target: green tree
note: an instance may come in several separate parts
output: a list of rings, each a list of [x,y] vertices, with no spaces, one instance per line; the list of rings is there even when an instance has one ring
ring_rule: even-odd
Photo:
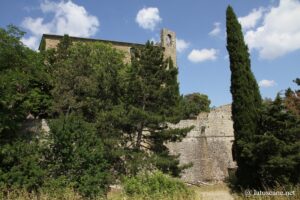
[[[231,86],[230,90],[232,95],[233,102],[232,103],[232,115],[235,139],[233,147],[234,156],[237,162],[238,167],[237,172],[238,183],[245,187],[257,185],[257,174],[253,154],[254,142],[254,138],[258,131],[258,127],[259,111],[262,105],[262,101],[257,83],[253,74],[251,71],[251,65],[249,55],[248,48],[244,41],[242,30],[237,18],[231,6],[228,6],[226,13],[227,43],[227,48],[229,55],[231,75]]]
[[[184,96],[182,100],[183,112],[184,118],[188,118],[197,116],[200,112],[209,112],[210,108],[209,109],[210,101],[207,95],[198,93],[192,93],[194,94],[189,94]]]
[[[163,171],[178,176],[181,170],[179,166],[178,156],[170,155],[165,143],[178,141],[185,135],[189,129],[173,129],[168,122],[175,122],[178,117],[174,117],[174,113],[178,112],[180,95],[179,94],[177,79],[177,68],[173,67],[173,62],[169,59],[164,60],[162,48],[153,45],[153,43],[147,42],[145,46],[135,51],[136,52],[132,59],[132,64],[128,76],[127,94],[126,98],[128,113],[128,123],[124,130],[128,147],[127,146],[128,153],[125,161],[129,163],[128,168],[129,173],[135,174],[143,168],[153,169],[157,168]]]
[[[59,45],[59,48],[49,60],[53,60],[53,57],[58,59],[53,63],[53,69],[52,74],[54,82],[52,91],[51,92],[54,98],[53,111],[59,114],[65,114],[73,112],[82,114],[88,122],[95,121],[97,113],[101,110],[109,109],[114,105],[118,104],[122,92],[119,84],[120,78],[119,71],[124,65],[122,61],[123,55],[118,51],[109,45],[100,43],[79,43],[65,47],[68,45]],[[65,36],[62,42],[64,42],[66,38]],[[66,47],[68,49],[62,49]],[[64,57],[61,59],[58,57]]]
[[[47,116],[48,110],[51,103],[51,99],[49,95],[49,77],[46,72],[46,68],[43,64],[43,59],[41,55],[24,46],[20,40],[24,33],[17,28],[11,25],[6,30],[1,28],[0,31],[0,84],[0,133],[1,143],[11,138],[27,115],[31,114],[37,117]]]
[[[49,171],[48,177],[63,181],[65,187],[72,187],[82,194],[84,196],[94,198],[100,195],[105,195],[112,180],[110,176],[110,166],[105,157],[104,145],[100,137],[98,137],[94,124],[85,122],[83,118],[75,114],[71,114],[67,116],[62,116],[57,119],[51,121],[50,126],[50,131],[48,139],[49,147],[45,155],[45,161]]]
[[[37,190],[43,182],[44,172],[41,165],[41,154],[37,138],[37,134],[32,134],[28,132],[19,130],[29,114],[35,117],[44,117],[48,115],[48,110],[51,103],[51,99],[49,93],[49,77],[46,72],[46,68],[43,62],[43,57],[38,53],[26,47],[22,44],[21,39],[24,33],[14,26],[10,25],[5,29],[0,28],[0,183],[2,187],[10,188],[13,187],[24,188],[30,191]]]
[[[30,140],[21,138],[9,144],[1,145],[0,158],[1,162],[0,167],[0,189],[9,189],[13,188],[24,189],[31,192],[33,191],[38,192],[40,188],[43,184],[46,173],[45,169],[43,169],[41,160],[42,156],[42,152],[37,140],[37,139],[30,138]]]
[[[126,67],[123,63],[123,54],[112,47],[111,45],[102,43],[79,43],[70,44],[70,38],[64,36],[61,41],[62,45],[58,45],[58,49],[46,51],[47,59],[53,78],[53,88],[51,92],[53,96],[53,107],[54,116],[72,116],[81,117],[80,119],[94,128],[95,133],[97,138],[101,140],[103,147],[103,158],[111,170],[110,174],[115,178],[124,171],[124,167],[122,159],[123,152],[120,147],[122,142],[122,131],[121,127],[126,115],[122,103],[123,94],[122,81],[122,75],[123,71]],[[75,160],[63,168],[62,172],[67,172],[77,162]],[[66,137],[62,137],[61,140],[62,144],[69,143],[70,138]],[[73,178],[77,184],[80,175],[73,174]],[[58,155],[64,148],[58,145],[56,151]],[[71,151],[70,156],[80,156]],[[75,143],[76,149],[82,143]],[[105,193],[107,189],[101,186]],[[70,136],[77,133],[73,131]],[[61,136],[67,134],[60,132]],[[71,126],[74,120],[69,122]],[[92,183],[89,187],[92,187]]]
[[[260,179],[260,186],[270,186],[268,187],[276,186],[278,183],[282,185],[291,184],[296,184],[300,182],[299,170],[300,164],[300,156],[299,152],[300,146],[300,119],[297,114],[289,110],[282,99],[278,94],[275,101],[264,106],[260,126],[261,135],[256,136],[256,143],[254,151],[254,154],[256,158],[256,164],[258,168],[257,172]]]
[[[288,109],[297,115],[300,116],[300,90],[297,90],[293,91],[292,89],[288,88],[285,93],[286,99],[285,97],[284,101]],[[293,81],[299,86],[300,86],[300,80],[298,77],[297,79]]]

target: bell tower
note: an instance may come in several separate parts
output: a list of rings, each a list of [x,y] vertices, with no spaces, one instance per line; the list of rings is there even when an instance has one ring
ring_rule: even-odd
[[[171,58],[173,61],[175,67],[177,67],[176,52],[176,36],[175,32],[169,30],[164,28],[164,29],[161,30],[161,45],[164,49],[164,54],[165,58],[167,58],[171,57]]]

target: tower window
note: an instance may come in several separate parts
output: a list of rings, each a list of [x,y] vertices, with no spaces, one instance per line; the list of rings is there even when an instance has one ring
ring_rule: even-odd
[[[169,33],[166,38],[166,44],[169,46],[171,46],[172,42],[172,37]]]

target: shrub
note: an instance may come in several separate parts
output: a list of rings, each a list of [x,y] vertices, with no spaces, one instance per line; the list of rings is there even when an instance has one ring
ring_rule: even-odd
[[[187,187],[184,183],[179,180],[166,175],[159,171],[152,173],[149,172],[141,173],[134,177],[125,177],[123,181],[123,188],[126,196],[127,196],[131,199],[173,199],[175,200],[184,199],[186,200],[194,198],[193,192],[189,189]]]

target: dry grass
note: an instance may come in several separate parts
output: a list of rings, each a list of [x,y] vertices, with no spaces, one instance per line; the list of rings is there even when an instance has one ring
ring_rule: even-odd
[[[77,193],[72,190],[66,190],[62,193],[49,193],[43,192],[36,194],[38,193],[30,193],[24,190],[22,190],[18,189],[20,190],[15,190],[5,191],[4,193],[0,194],[0,199],[11,200],[82,200],[83,198]]]
[[[286,196],[275,196],[269,195],[263,196],[253,195],[253,190],[251,191],[252,195],[247,195],[247,196],[242,193],[235,193],[231,194],[229,189],[226,184],[217,184],[215,185],[205,185],[197,187],[198,186],[189,186],[189,189],[194,190],[195,194],[193,198],[195,200],[205,200],[209,199],[218,200],[218,199],[223,200],[231,199],[240,200],[300,200],[300,186],[292,188],[287,190],[283,187],[278,187],[274,189],[270,189],[266,191],[272,191],[283,192],[287,191],[290,192],[294,191],[294,195]],[[85,199],[71,189],[67,189],[62,193],[54,193],[56,192],[48,193],[43,193],[43,192],[38,195],[37,194],[29,193],[23,190],[6,191],[6,195],[4,196],[0,194],[0,199],[11,200],[81,200]],[[108,200],[152,200],[153,198],[143,196],[129,197],[125,195],[122,189],[112,189],[108,194]],[[155,199],[164,200],[171,200],[171,198],[160,196]],[[178,197],[176,200],[186,200],[183,198]],[[102,200],[104,199],[99,197],[97,200]]]
[[[71,189],[67,189],[55,190],[45,192],[35,193],[30,193],[25,190],[18,189],[12,190],[3,190],[3,188],[0,192],[0,200],[84,200],[89,199],[82,196],[78,193]],[[103,196],[99,197],[98,197],[93,200],[107,200],[107,198],[103,198]]]
[[[226,200],[228,199],[233,200],[233,198],[230,194],[228,187],[224,184],[214,184],[216,185],[211,185],[205,186],[207,185],[199,186],[189,186],[189,189],[193,191],[194,195],[191,198],[191,200],[203,200],[210,199],[208,200],[215,199]],[[130,198],[123,194],[121,189],[117,190],[113,190],[109,193],[108,198],[110,200],[142,200],[147,199],[151,200],[154,198],[148,198],[144,196],[143,197],[139,196],[133,197]],[[156,197],[156,199],[163,200],[171,200],[167,197],[161,196],[160,197]],[[186,200],[186,199],[178,197],[177,199],[179,199]],[[175,200],[174,198],[170,198],[173,200]]]

